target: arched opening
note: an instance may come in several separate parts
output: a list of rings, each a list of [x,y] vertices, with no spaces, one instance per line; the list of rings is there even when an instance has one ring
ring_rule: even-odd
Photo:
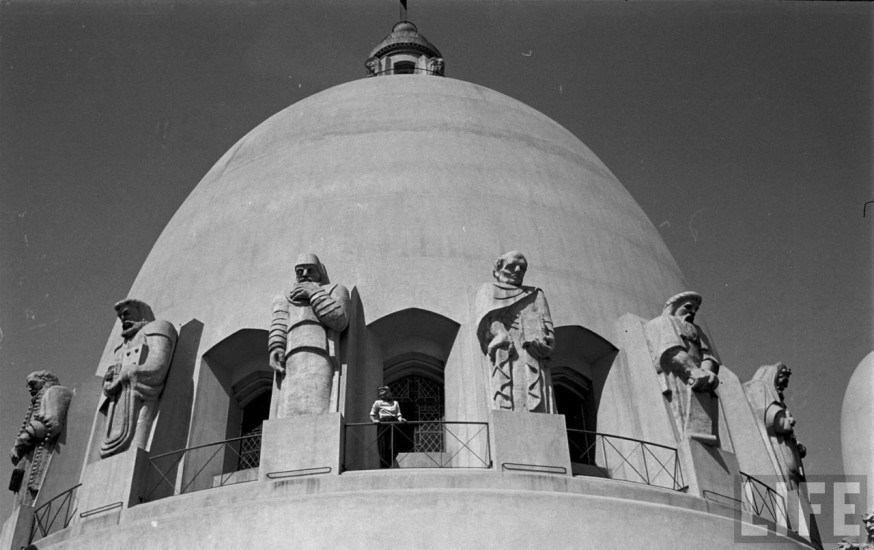
[[[593,332],[580,326],[556,327],[556,348],[551,357],[551,373],[554,398],[557,412],[565,416],[571,462],[575,474],[597,475],[597,470],[591,467],[595,465],[596,451],[595,444],[598,427],[598,413],[604,382],[618,349],[605,339]]]
[[[559,367],[552,370],[553,389],[557,413],[565,416],[568,441],[572,462],[584,464],[594,464],[595,454],[594,444],[595,438],[593,433],[596,429],[595,418],[597,409],[595,405],[591,381],[571,368],[565,367]]]
[[[185,453],[183,477],[183,485],[195,490],[228,483],[249,479],[256,478],[261,446],[260,426],[269,416],[273,374],[268,364],[267,349],[267,331],[258,329],[241,329],[222,340],[203,354],[197,382],[188,447],[194,449]]]
[[[395,427],[397,437],[393,446],[400,467],[428,467],[435,462],[420,455],[428,453],[448,453],[445,420],[446,415],[444,369],[459,328],[459,324],[439,314],[416,308],[411,308],[390,314],[368,325],[369,330],[379,345],[382,362],[382,379],[384,384],[389,386],[395,399],[399,402],[402,413],[409,423]]]

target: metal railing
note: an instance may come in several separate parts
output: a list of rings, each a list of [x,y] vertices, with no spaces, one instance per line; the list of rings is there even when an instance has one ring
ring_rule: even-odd
[[[685,492],[688,488],[684,481],[682,469],[676,448],[632,438],[584,430],[568,429],[568,439],[572,463],[588,464],[596,467],[610,479],[627,481],[666,488]]]
[[[740,471],[741,479],[741,489],[743,510],[770,521],[777,525],[789,525],[785,501],[783,496],[765,483],[746,473]]]
[[[257,480],[257,469],[244,469],[252,463],[253,448],[260,449],[261,433],[195,446],[157,455],[149,458],[151,468],[145,496],[141,497],[141,502],[147,502],[171,496],[207,489]]]
[[[48,501],[44,504],[34,509],[30,532],[28,541],[28,545],[52,533],[68,527],[76,513],[78,504],[76,492],[82,484],[78,484]],[[59,518],[63,521],[58,523]]]
[[[343,464],[343,470],[361,470],[383,468],[459,468],[491,468],[488,422],[423,421],[419,422],[410,421],[405,423],[350,423],[345,426],[345,450]]]

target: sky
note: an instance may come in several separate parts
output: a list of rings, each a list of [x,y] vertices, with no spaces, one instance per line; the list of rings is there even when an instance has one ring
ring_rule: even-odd
[[[760,365],[784,361],[794,370],[787,399],[808,452],[807,474],[841,474],[840,421],[842,396],[854,368],[874,347],[872,320],[872,245],[874,218],[872,179],[872,7],[866,3],[474,1],[409,0],[408,17],[445,56],[447,77],[478,83],[522,101],[562,124],[591,148],[637,200],[665,240],[691,287],[705,296],[700,315],[724,363],[745,382]],[[208,169],[242,136],[274,113],[314,93],[365,76],[364,60],[399,18],[400,3],[389,0],[303,2],[150,0],[53,2],[5,0],[0,7],[0,442],[10,448],[29,403],[23,380],[29,371],[49,369],[71,388],[92,376],[115,321],[113,304],[124,297],[161,230]],[[0,518],[8,515],[13,495],[0,495]],[[0,480],[8,480],[12,465],[0,460]]]

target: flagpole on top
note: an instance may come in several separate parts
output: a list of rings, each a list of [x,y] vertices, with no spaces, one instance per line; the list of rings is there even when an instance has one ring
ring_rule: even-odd
[[[400,20],[402,21],[406,21],[407,19],[407,0],[400,0]]]

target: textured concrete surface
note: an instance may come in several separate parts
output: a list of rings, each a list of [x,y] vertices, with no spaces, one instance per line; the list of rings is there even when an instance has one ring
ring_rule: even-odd
[[[567,475],[571,475],[571,469],[564,415],[493,410],[490,413],[490,433],[493,461],[497,470],[530,471]]]
[[[312,473],[337,475],[340,471],[340,463],[342,455],[342,435],[343,423],[340,413],[324,413],[324,414],[300,416],[268,420],[263,423],[263,434],[259,474],[259,480]]]
[[[452,472],[429,470],[406,470],[291,479],[270,483],[253,483],[216,489],[142,505],[124,511],[120,524],[110,531],[86,533],[74,538],[64,538],[64,532],[43,540],[40,549],[71,548],[250,548],[257,533],[259,548],[288,548],[290,543],[299,548],[372,548],[390,537],[393,548],[654,548],[689,549],[738,547],[740,527],[729,509],[678,492],[601,479],[512,472]],[[767,547],[810,548],[794,536],[772,534]],[[763,528],[745,524],[746,533],[764,535]]]
[[[844,397],[841,414],[841,442],[844,471],[845,475],[855,475],[868,476],[867,502],[861,503],[866,511],[874,511],[874,438],[872,434],[874,424],[874,351],[865,357],[856,368],[850,380]]]

